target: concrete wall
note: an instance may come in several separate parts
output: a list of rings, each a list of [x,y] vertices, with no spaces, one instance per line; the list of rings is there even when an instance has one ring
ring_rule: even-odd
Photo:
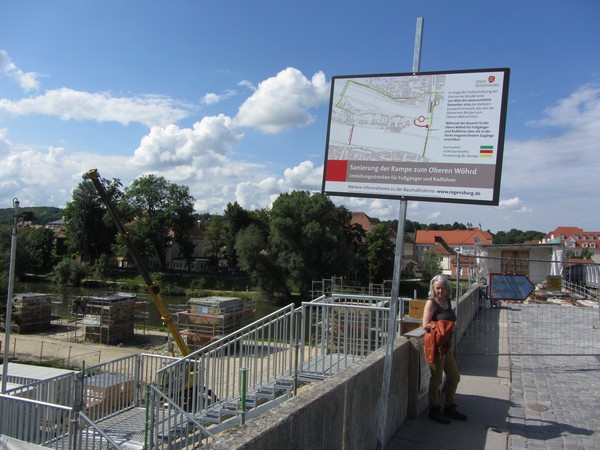
[[[328,449],[350,449],[355,450],[374,449],[378,447],[379,416],[379,404],[385,355],[385,349],[380,349],[358,363],[305,391],[256,418],[219,436],[222,440],[205,448],[217,450]],[[396,339],[393,352],[390,389],[387,405],[387,423],[385,429],[385,445],[398,430],[407,418],[418,416],[426,406],[426,387],[428,383],[428,369],[425,364],[422,349],[422,329],[411,332],[409,336]],[[461,298],[457,309],[459,333],[457,339],[461,337],[477,311],[479,300],[477,288],[473,288]]]

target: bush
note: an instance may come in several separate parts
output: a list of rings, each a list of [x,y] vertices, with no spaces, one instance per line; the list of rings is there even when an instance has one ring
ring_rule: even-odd
[[[88,263],[80,263],[70,258],[63,258],[55,267],[50,278],[54,281],[60,284],[69,284],[75,286],[79,286],[82,280],[87,276],[90,271]]]

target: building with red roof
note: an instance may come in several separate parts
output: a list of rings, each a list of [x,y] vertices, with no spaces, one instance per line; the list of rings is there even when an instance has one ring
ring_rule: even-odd
[[[567,252],[571,251],[573,256],[579,256],[586,249],[591,253],[593,262],[600,263],[600,231],[585,231],[578,227],[557,227],[555,230],[550,232],[543,238],[542,243],[555,244],[561,245]]]

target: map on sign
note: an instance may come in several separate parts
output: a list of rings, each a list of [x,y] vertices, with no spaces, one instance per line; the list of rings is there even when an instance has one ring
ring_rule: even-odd
[[[435,155],[428,154],[428,143],[430,152],[438,146],[431,146],[429,139],[435,140],[439,139],[437,129],[433,127],[436,111],[444,97],[446,75],[439,75],[427,77],[406,77],[395,83],[390,83],[389,78],[374,78],[367,82],[363,79],[346,79],[341,85],[332,110],[329,144],[329,159],[360,161],[430,161]]]
[[[435,201],[446,200],[487,204],[498,202],[501,161],[502,157],[508,78],[508,69],[490,69],[481,71],[342,77],[333,77],[323,187],[323,193],[377,197],[395,197],[420,198]]]

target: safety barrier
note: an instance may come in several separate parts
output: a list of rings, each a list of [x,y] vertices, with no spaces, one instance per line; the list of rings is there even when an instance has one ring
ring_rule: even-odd
[[[23,398],[0,394],[0,435],[4,435],[33,444],[56,449],[69,449],[73,448],[70,443],[73,436],[71,431],[73,415],[72,408]]]

